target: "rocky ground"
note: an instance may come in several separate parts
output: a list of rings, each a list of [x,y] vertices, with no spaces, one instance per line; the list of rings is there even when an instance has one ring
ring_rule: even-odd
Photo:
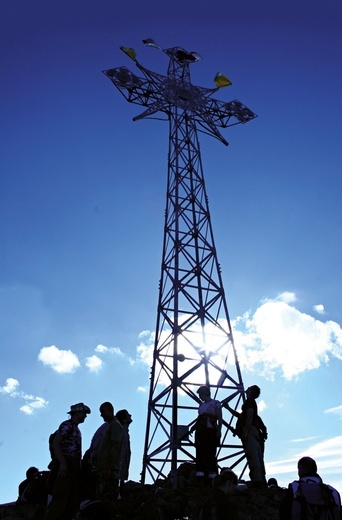
[[[177,490],[173,489],[169,479],[161,480],[152,485],[143,485],[132,481],[126,482],[124,492],[118,503],[117,520],[214,520],[210,514],[203,514],[205,504],[213,500],[214,492],[212,485],[205,485],[196,481],[193,463],[183,463],[177,470]],[[228,508],[230,503],[237,513],[233,515],[227,511],[227,520],[279,520],[279,506],[286,490],[278,487],[264,487],[260,489],[252,487],[250,482],[239,484],[234,495],[229,495]],[[7,504],[0,506],[0,520],[43,520],[46,510],[44,505],[25,505]],[[77,520],[106,520],[97,508],[97,514],[90,516],[78,516]],[[103,507],[100,502],[94,507]],[[226,502],[223,508],[226,512]]]
[[[151,486],[137,487],[129,491],[119,502],[119,510],[118,519],[125,520],[199,520],[202,506],[213,495],[213,490],[209,487],[200,488],[189,485],[173,491],[167,487],[156,488]],[[248,487],[238,490],[233,499],[237,506],[238,518],[231,519],[228,515],[226,520],[279,520],[279,505],[284,492],[283,488],[267,488],[259,490]],[[9,504],[0,507],[0,520],[43,520],[45,512],[45,506],[22,505]]]

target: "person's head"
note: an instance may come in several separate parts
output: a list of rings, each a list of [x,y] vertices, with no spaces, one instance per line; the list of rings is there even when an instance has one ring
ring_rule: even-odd
[[[71,417],[71,420],[77,424],[83,423],[84,422],[87,415],[91,413],[91,412],[90,408],[82,403],[78,403],[74,405],[71,405],[70,410],[68,413]]]
[[[39,469],[35,467],[31,467],[27,469],[26,474],[26,478],[30,480],[36,476],[39,471]]]
[[[132,417],[126,409],[122,409],[124,410],[120,410],[116,413],[116,417],[119,422],[123,425],[124,424],[130,424],[132,421]]]
[[[201,386],[200,386],[197,391],[198,394],[200,399],[203,401],[204,401],[209,398],[210,398],[210,390],[209,386],[205,385]]]
[[[278,487],[278,483],[276,479],[274,478],[269,478],[267,483],[270,488]]]
[[[215,477],[213,481],[213,485],[214,489],[218,489],[222,490],[226,494],[232,494],[236,492],[238,482],[238,478],[236,474],[229,468],[222,468],[220,474]]]
[[[248,387],[246,391],[247,398],[251,398],[255,399],[259,397],[260,395],[260,389],[257,385],[253,385],[249,387]]]
[[[104,421],[109,422],[113,420],[114,416],[114,409],[113,405],[109,402],[106,402],[102,403],[99,409],[100,410],[100,414]]]
[[[299,477],[312,476],[316,475],[317,473],[317,465],[315,461],[315,460],[310,457],[306,456],[307,457],[302,457],[298,462],[297,464],[298,472]]]

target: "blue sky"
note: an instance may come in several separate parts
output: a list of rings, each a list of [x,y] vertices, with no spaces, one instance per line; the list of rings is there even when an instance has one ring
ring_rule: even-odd
[[[135,48],[141,64],[165,75],[169,61],[163,53],[144,47],[140,40],[152,37],[163,48],[179,46],[202,55],[203,60],[191,66],[192,83],[210,88],[218,70],[227,75],[234,84],[218,92],[217,99],[228,101],[237,98],[259,115],[253,122],[222,131],[230,144],[228,148],[208,136],[200,136],[202,156],[216,244],[245,387],[255,383],[261,387],[260,410],[269,432],[265,456],[268,476],[276,476],[282,485],[296,477],[296,460],[305,453],[316,458],[321,476],[342,491],[342,404],[340,374],[342,357],[341,262],[341,119],[342,4],[336,0],[306,2],[290,0],[281,4],[263,0],[231,3],[221,0],[201,5],[194,1],[148,2],[81,1],[51,3],[14,0],[0,6],[1,114],[0,344],[1,348],[0,383],[0,463],[7,478],[0,491],[0,504],[16,498],[17,487],[30,464],[45,469],[49,461],[48,436],[65,418],[70,405],[83,400],[93,410],[82,427],[84,450],[101,421],[98,408],[102,401],[112,400],[116,410],[127,407],[133,417],[131,479],[140,480],[149,375],[148,356],[155,324],[165,202],[168,137],[167,122],[131,120],[141,109],[127,102],[100,71],[125,64],[134,71],[134,64],[119,49],[120,45]]]

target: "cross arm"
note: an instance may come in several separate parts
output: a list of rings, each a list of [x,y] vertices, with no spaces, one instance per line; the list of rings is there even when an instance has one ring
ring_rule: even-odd
[[[160,94],[156,88],[155,84],[152,80],[138,77],[125,67],[120,67],[102,71],[112,82],[118,89],[125,98],[128,101],[132,103],[142,105],[146,107],[150,107],[160,101]]]
[[[213,99],[208,99],[205,106],[205,110],[196,115],[196,119],[200,124],[204,122],[210,123],[222,128],[226,128],[240,123],[244,124],[249,121],[257,117],[258,116],[237,99],[229,102],[224,102]]]

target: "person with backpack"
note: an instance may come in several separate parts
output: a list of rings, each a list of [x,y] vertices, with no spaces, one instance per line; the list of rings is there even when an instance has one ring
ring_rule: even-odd
[[[52,496],[45,518],[45,520],[71,520],[80,503],[81,467],[81,456],[82,452],[81,435],[78,425],[84,422],[87,416],[91,412],[90,408],[82,403],[78,403],[71,406],[69,413],[71,418],[61,423],[57,431],[49,438],[53,437],[51,449],[53,459],[49,466],[50,471],[49,482],[49,490]]]
[[[318,475],[316,461],[310,457],[306,456],[301,458],[297,463],[299,480],[296,480],[289,484],[288,488],[284,497],[280,505],[280,520],[341,520],[341,499],[337,490],[331,486],[323,483],[322,478]]]

